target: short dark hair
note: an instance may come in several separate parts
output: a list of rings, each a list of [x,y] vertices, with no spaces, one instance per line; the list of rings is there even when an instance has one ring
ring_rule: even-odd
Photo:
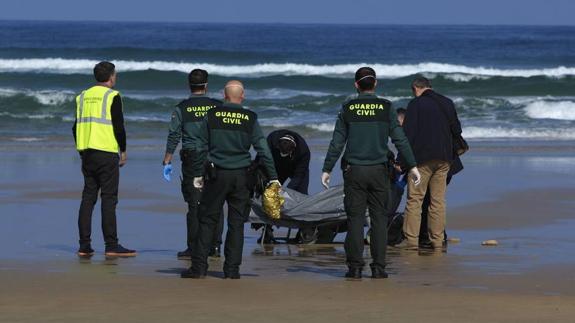
[[[375,89],[376,79],[376,73],[374,69],[370,67],[361,67],[356,71],[355,75],[355,79],[356,83],[361,91],[367,91]]]
[[[95,65],[94,69],[93,70],[95,78],[98,82],[105,82],[109,81],[112,76],[114,75],[115,71],[115,66],[113,63],[106,61],[102,61]]]
[[[407,109],[403,108],[399,108],[395,111],[397,111],[397,115],[401,115],[405,116],[407,111]]]
[[[417,76],[412,82],[411,86],[413,87],[411,88],[432,88],[432,85],[430,80],[422,76]]]
[[[190,72],[188,76],[188,80],[191,91],[196,91],[205,89],[208,82],[208,73],[206,70],[200,69],[195,69]]]
[[[293,136],[289,135],[285,135],[278,141],[278,145],[279,151],[283,154],[290,154],[295,150],[296,146],[295,139]]]

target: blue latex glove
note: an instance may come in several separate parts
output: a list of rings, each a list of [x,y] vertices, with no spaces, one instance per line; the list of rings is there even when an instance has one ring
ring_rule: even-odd
[[[171,163],[169,164],[164,165],[163,170],[163,176],[166,181],[171,181],[172,165]]]
[[[407,175],[403,175],[401,178],[396,181],[395,185],[401,189],[404,190],[407,184]]]

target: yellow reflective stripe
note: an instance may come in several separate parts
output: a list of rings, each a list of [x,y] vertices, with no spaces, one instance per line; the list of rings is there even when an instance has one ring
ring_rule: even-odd
[[[102,108],[101,119],[106,120],[107,109],[107,105],[108,97],[114,90],[110,89],[109,90],[105,92],[103,99]]]
[[[107,120],[107,103],[109,95],[115,91],[113,89],[109,89],[109,90],[105,92],[102,105],[100,118],[92,117],[83,117],[84,96],[85,92],[82,92],[79,99],[80,103],[79,110],[79,114],[80,118],[78,119],[78,123],[94,122],[103,124],[107,124],[112,125],[111,120]]]
[[[80,106],[79,107],[79,115],[78,117],[82,118],[83,114],[84,98],[85,91],[83,91],[80,96],[79,101]]]
[[[103,119],[94,117],[84,117],[77,119],[77,123],[87,123],[91,122],[96,123],[107,125],[112,125],[112,121],[110,120]]]

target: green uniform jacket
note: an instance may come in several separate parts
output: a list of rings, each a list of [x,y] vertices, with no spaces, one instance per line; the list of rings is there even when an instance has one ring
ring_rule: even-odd
[[[247,168],[251,163],[250,149],[252,145],[264,163],[271,181],[277,179],[277,175],[268,145],[260,126],[255,112],[245,109],[241,105],[226,102],[222,105],[208,111],[202,123],[197,140],[197,156],[194,161],[194,177],[203,176],[204,172],[204,164],[207,159],[219,168],[232,169]]]
[[[388,137],[390,137],[409,169],[416,166],[414,155],[407,139],[402,129],[398,124],[396,111],[391,107],[391,102],[370,93],[362,93],[344,103],[338,116],[330,145],[324,163],[323,172],[331,172],[345,147],[344,160],[351,165],[373,165],[386,163],[388,159]]]
[[[192,95],[191,97],[179,103],[176,107],[172,114],[169,129],[169,133],[166,148],[167,153],[173,154],[181,138],[182,142],[182,149],[189,150],[196,150],[195,138],[197,138],[200,131],[201,124],[205,116],[207,111],[223,103],[221,101],[207,97],[203,95]]]

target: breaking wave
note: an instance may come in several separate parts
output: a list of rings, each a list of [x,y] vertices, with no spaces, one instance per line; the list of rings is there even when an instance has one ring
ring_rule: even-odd
[[[397,78],[422,73],[453,74],[451,80],[466,82],[472,79],[490,77],[523,77],[544,76],[554,78],[575,75],[575,67],[560,66],[547,68],[521,69],[504,69],[489,67],[479,67],[429,62],[414,64],[372,64],[360,63],[348,64],[320,65],[289,63],[264,63],[248,65],[224,65],[198,62],[142,61],[118,60],[114,62],[122,72],[151,70],[166,71],[177,71],[187,73],[194,68],[203,68],[214,74],[224,76],[249,76],[253,77],[275,75],[333,76],[347,76],[353,74],[359,66],[371,65],[382,78]],[[39,72],[60,73],[64,74],[75,73],[90,74],[94,65],[99,61],[87,59],[41,58],[27,58],[25,59],[0,59],[0,71],[7,72]]]

